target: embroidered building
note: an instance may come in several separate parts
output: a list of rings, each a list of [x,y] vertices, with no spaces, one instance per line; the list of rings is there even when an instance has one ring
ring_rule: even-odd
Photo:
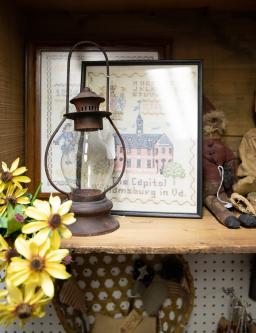
[[[140,113],[139,114],[136,121],[136,133],[132,134],[122,134],[125,143],[127,155],[126,172],[136,172],[157,174],[158,173],[162,173],[164,167],[167,162],[172,161],[173,157],[173,145],[170,140],[166,134],[143,134],[143,119]],[[123,153],[121,145],[118,137],[115,137],[116,142],[116,151],[115,170],[121,170],[123,158]]]

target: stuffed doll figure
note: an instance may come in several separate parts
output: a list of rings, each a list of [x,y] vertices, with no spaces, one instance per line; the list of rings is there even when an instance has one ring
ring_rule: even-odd
[[[256,218],[249,214],[243,213],[238,215],[233,211],[230,199],[232,192],[232,187],[236,179],[236,158],[231,150],[223,143],[221,139],[226,127],[226,120],[223,112],[214,110],[206,113],[203,118],[203,130],[204,134],[203,151],[203,166],[204,188],[204,204],[215,216],[219,221],[227,227],[235,229],[240,227],[241,225],[245,227],[256,227]]]
[[[256,128],[252,128],[244,135],[240,144],[239,150],[240,160],[241,158],[241,163],[238,168],[237,173],[238,180],[233,187],[234,192],[237,192],[242,195],[247,195],[251,192],[256,192]]]
[[[240,222],[232,212],[228,208],[232,206],[229,203],[229,197],[235,173],[235,157],[232,151],[222,142],[221,137],[225,130],[226,126],[225,116],[222,112],[214,110],[205,114],[203,118],[203,130],[204,134],[203,147],[203,167],[204,189],[204,203],[208,209],[212,212],[221,223],[230,228],[240,228]],[[228,169],[229,179],[224,174]]]

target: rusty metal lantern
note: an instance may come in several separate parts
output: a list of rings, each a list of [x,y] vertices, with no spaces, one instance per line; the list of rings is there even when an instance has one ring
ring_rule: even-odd
[[[106,193],[115,187],[121,179],[124,173],[126,162],[126,153],[124,141],[121,135],[110,117],[111,113],[109,109],[109,63],[107,55],[104,49],[96,43],[89,41],[82,41],[74,45],[69,52],[67,65],[66,112],[63,118],[51,136],[47,144],[45,154],[45,169],[47,177],[51,185],[59,192],[64,194],[73,201],[72,209],[76,216],[77,222],[70,226],[73,235],[80,236],[89,236],[103,234],[114,231],[119,227],[119,223],[111,214],[111,210],[113,206],[112,202],[106,197]],[[106,111],[99,111],[100,103],[105,102],[104,98],[91,91],[88,87],[82,88],[78,95],[69,101],[70,73],[70,62],[72,54],[75,48],[85,44],[92,45],[101,51],[104,55],[106,63]],[[61,128],[64,123],[68,119],[74,120],[74,129],[77,139],[76,144],[67,152],[63,152],[61,163],[62,172],[67,183],[71,189],[70,193],[64,191],[57,186],[52,180],[48,168],[47,161],[49,150],[54,138]],[[107,185],[108,180],[112,179],[112,173],[114,166],[114,140],[108,142],[102,135],[102,131],[104,127],[103,119],[107,119],[114,130],[121,143],[123,150],[123,166],[120,175],[111,185]],[[69,112],[69,102],[75,105],[77,112]]]

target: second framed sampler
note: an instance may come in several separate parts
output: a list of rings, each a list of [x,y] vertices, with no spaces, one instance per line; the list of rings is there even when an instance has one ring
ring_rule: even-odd
[[[202,210],[202,161],[201,157],[202,151],[201,143],[202,139],[201,131],[202,109],[202,70],[200,61],[173,61],[143,60],[141,61],[120,61],[110,62],[110,108],[112,112],[112,117],[124,140],[126,148],[127,160],[125,173],[119,184],[107,194],[114,203],[114,210],[115,214],[134,215],[167,216],[200,217]],[[83,62],[82,73],[82,86],[87,86],[101,95],[105,95],[105,67],[103,62]],[[117,177],[121,170],[123,157],[121,144],[115,136],[115,170],[114,177]]]

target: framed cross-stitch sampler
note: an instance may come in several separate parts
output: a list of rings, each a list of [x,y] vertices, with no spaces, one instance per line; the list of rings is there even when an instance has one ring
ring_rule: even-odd
[[[112,112],[111,117],[119,130],[125,143],[127,160],[125,172],[119,184],[107,193],[114,205],[112,212],[118,215],[200,217],[202,210],[202,151],[201,147],[202,137],[201,123],[202,117],[202,65],[200,61],[154,60],[132,60],[128,61],[110,61],[111,74],[110,81],[110,104]],[[104,62],[96,62],[84,61],[82,71],[82,87],[87,86],[104,96],[106,91]],[[116,179],[122,167],[123,159],[121,141],[114,135],[115,141],[115,166],[113,178]],[[102,104],[102,112],[106,106]]]

